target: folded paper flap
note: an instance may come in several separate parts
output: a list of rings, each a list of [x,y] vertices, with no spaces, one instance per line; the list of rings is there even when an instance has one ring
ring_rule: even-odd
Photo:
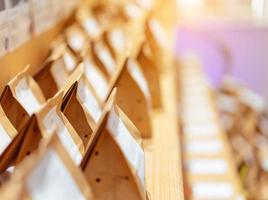
[[[79,83],[75,84],[75,87],[69,94],[65,95],[63,104],[62,109],[64,114],[67,118],[76,131],[78,133],[84,144],[84,146],[87,146],[88,142],[90,139],[92,132],[96,125],[96,123],[91,113],[91,112],[88,111],[86,106],[84,106],[84,104],[77,96],[77,90],[78,84]]]
[[[104,29],[100,24],[98,20],[93,15],[89,9],[84,7],[80,7],[76,13],[76,19],[85,30],[87,33],[91,40],[96,40],[101,36]]]
[[[27,195],[32,198],[36,198],[40,195],[47,195],[47,197],[51,197],[55,198],[57,196],[59,197],[64,194],[67,199],[77,198],[94,199],[91,190],[88,185],[80,169],[76,167],[66,151],[63,147],[56,133],[51,135],[53,136],[48,140],[43,140],[38,151],[33,154],[24,160],[16,169],[12,178],[13,181],[19,182],[24,185]],[[61,191],[62,186],[63,182],[65,185],[64,190]],[[57,190],[54,190],[56,186]],[[70,189],[66,190],[66,187]]]
[[[90,58],[85,57],[83,61],[85,68],[85,72],[84,74],[87,80],[90,84],[92,89],[94,89],[94,91],[97,96],[98,100],[102,103],[105,101],[109,91],[108,90],[108,81],[105,76],[99,68],[93,62]]]
[[[3,127],[11,138],[14,138],[17,134],[18,132],[17,131],[10,121],[6,116],[2,116],[1,118],[0,116],[0,125],[3,126]]]
[[[54,107],[56,107],[59,112],[60,112],[60,108],[62,103],[63,97],[63,91],[59,91],[54,97],[49,99],[42,107],[42,109],[40,109],[40,111],[36,113],[37,119],[40,120],[44,118],[45,116],[49,111],[50,110]]]
[[[106,117],[96,132],[98,137],[95,137],[95,141],[91,145],[89,149],[91,151],[82,166],[89,181],[94,180],[100,180],[104,179],[104,185],[100,185],[92,182],[92,186],[98,191],[98,195],[105,199],[105,198],[112,197],[116,192],[117,196],[117,199],[124,199],[126,190],[129,197],[135,199],[145,199],[145,172],[144,159],[145,161],[144,153],[140,145],[131,135],[118,115],[116,114],[115,107],[112,107],[110,111],[106,113]],[[108,168],[103,162],[104,160],[111,164]],[[124,184],[124,190],[120,189],[122,184]],[[111,184],[113,185],[113,189],[108,189]],[[100,156],[103,159],[99,159]],[[112,163],[118,163],[115,165]]]
[[[41,127],[43,131],[50,135],[55,131],[56,131],[60,138],[62,143],[73,159],[76,164],[79,165],[85,152],[83,142],[82,140],[76,132],[68,120],[60,110],[58,105],[56,105],[46,112],[48,113],[43,113],[43,117],[41,119],[39,118],[40,127]]]
[[[120,107],[116,105],[115,108],[117,112],[117,113],[119,116],[121,118],[131,134],[141,146],[142,142],[142,139],[141,134],[135,125],[127,116],[120,108]]]
[[[3,109],[7,117],[16,129],[16,130],[20,131],[27,122],[29,118],[29,116],[26,110],[13,95],[11,89],[9,85],[6,85],[6,86],[2,94],[1,95],[1,101],[0,99],[2,109]]]
[[[120,79],[123,74],[126,69],[127,71],[127,63],[129,58],[127,56],[124,61],[121,65],[119,65],[116,71],[109,82],[109,92],[107,96],[107,100],[108,99],[110,95],[114,88],[120,80]]]
[[[103,128],[105,128],[106,120],[107,122],[108,115],[113,106],[114,106],[116,97],[116,93],[117,91],[115,87],[112,92],[104,106],[102,114],[99,120],[96,125],[95,129],[93,132],[89,142],[85,149],[86,149],[84,158],[81,164],[82,169],[84,169],[85,166],[92,153],[93,150],[102,132]]]
[[[102,40],[99,40],[93,43],[93,54],[99,64],[103,67],[106,72],[108,76],[111,76],[114,72],[116,69],[117,64],[116,63],[114,58],[113,58],[109,49]]]
[[[30,65],[28,65],[20,72],[11,80],[7,83],[10,87],[14,88],[18,83],[19,81],[25,77],[31,76],[29,75]]]
[[[60,89],[64,92],[64,96],[70,89],[71,88],[72,88],[74,84],[76,84],[83,75],[84,71],[84,64],[82,63],[80,63],[77,67],[70,75],[66,81],[65,85]]]
[[[111,81],[110,87],[118,87],[118,95],[116,101],[118,105],[134,123],[141,133],[143,137],[151,137],[151,132],[150,109],[150,103],[148,103],[145,96],[135,80],[134,79],[129,72],[127,67],[129,60],[127,58],[123,66],[117,70],[117,72]],[[132,111],[135,109],[135,112]]]
[[[67,42],[68,45],[72,51],[79,55],[83,50],[89,48],[87,47],[89,43],[89,41],[88,43],[87,38],[85,35],[83,31],[79,26],[78,24],[74,23],[74,24],[65,30],[65,38]]]
[[[79,80],[78,85],[78,87],[76,93],[77,100],[78,100],[88,115],[90,115],[91,119],[92,119],[96,122],[98,121],[101,115],[102,111],[101,104],[96,97],[96,95],[94,91],[91,87],[91,86],[87,81],[87,80],[84,76]]]

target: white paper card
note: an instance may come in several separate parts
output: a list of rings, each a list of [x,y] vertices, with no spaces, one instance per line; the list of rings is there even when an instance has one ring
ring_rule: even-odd
[[[26,187],[29,194],[32,200],[57,200],[61,199],[68,200],[86,200],[69,171],[65,166],[60,158],[57,154],[53,149],[48,149],[48,150],[42,159],[38,163],[36,167],[32,170],[26,180]]]
[[[196,140],[188,141],[186,145],[187,152],[193,154],[198,154],[213,155],[221,153],[223,150],[223,145],[222,141],[221,141],[217,139],[211,139],[207,140]]]
[[[108,73],[111,75],[115,72],[116,68],[116,64],[112,56],[109,51],[104,45],[100,43],[96,43],[95,46],[95,50],[99,58],[103,64]]]
[[[99,119],[102,113],[102,112],[101,108],[94,95],[85,84],[83,80],[81,80],[78,84],[77,94],[82,103],[84,104],[87,110],[94,120],[96,122],[98,122]]]
[[[47,114],[44,118],[43,121],[43,123],[48,133],[51,134],[56,130],[57,133],[64,147],[65,147],[69,154],[72,158],[76,165],[79,165],[82,160],[82,156],[80,152],[71,135],[68,130],[64,124],[62,120],[58,115],[56,109],[56,107],[53,107]]]
[[[50,70],[54,80],[55,81],[58,88],[63,88],[65,86],[66,82],[68,79],[69,75],[66,68],[65,69],[64,61],[62,60],[58,60],[54,62]]]
[[[0,124],[0,155],[2,154],[7,147],[11,142],[12,140],[11,138],[6,131],[4,127]]]
[[[232,199],[232,198],[234,195],[234,189],[232,185],[228,182],[196,182],[198,183],[194,183],[192,187],[193,195],[195,199],[209,199],[213,200],[218,199]]]
[[[166,37],[167,37],[165,32],[161,24],[156,20],[152,20],[149,22],[149,26],[157,42],[160,46],[161,48],[165,48],[168,43]]]
[[[96,66],[93,66],[92,62],[88,61],[90,60],[85,60],[85,74],[87,78],[87,79],[94,89],[96,93],[100,99],[100,100],[104,102],[105,101],[108,94],[108,89],[109,87],[107,82],[104,78],[96,68]]]
[[[64,53],[63,57],[66,69],[70,72],[71,72],[75,69],[76,65],[76,63],[74,59],[70,54],[66,52],[67,53]]]
[[[83,26],[90,37],[96,37],[100,32],[100,28],[99,24],[96,19],[88,17],[88,18],[85,19],[82,23]]]
[[[84,46],[86,42],[85,38],[82,35],[78,34],[72,34],[69,39],[69,44],[71,47],[75,52],[79,52],[82,51]]]
[[[123,122],[116,113],[116,112],[113,108],[109,116],[108,123],[108,128],[112,135],[115,139],[123,153],[128,161],[136,171],[137,174],[140,180],[144,187],[145,187],[145,156],[143,150],[139,144],[137,143],[135,139],[128,130]]]
[[[28,84],[27,80],[26,76],[25,78],[21,79],[17,85],[16,84],[15,91],[17,99],[19,102],[27,112],[29,115],[33,115],[32,114],[40,109],[41,105],[40,103],[34,95],[31,89]]]
[[[228,165],[225,160],[221,159],[192,159],[194,160],[189,160],[187,163],[187,167],[190,173],[196,175],[222,175],[228,172]]]
[[[219,127],[215,124],[209,123],[205,123],[207,124],[196,124],[198,125],[193,124],[188,126],[184,126],[184,133],[189,135],[196,136],[206,136],[206,137],[210,136],[214,136],[218,134],[219,134]]]
[[[118,52],[123,52],[126,48],[126,40],[125,35],[123,31],[124,30],[116,29],[114,30],[112,30],[109,35],[112,43],[112,45],[116,50]]]
[[[146,99],[150,101],[151,98],[148,84],[138,64],[135,60],[129,59],[128,66],[128,70],[132,77],[134,79],[141,90],[146,98]]]

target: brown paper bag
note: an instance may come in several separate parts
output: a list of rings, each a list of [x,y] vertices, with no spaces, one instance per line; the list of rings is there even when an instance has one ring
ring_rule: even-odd
[[[100,102],[104,103],[106,101],[109,91],[109,81],[98,67],[94,62],[89,55],[85,55],[83,59],[84,69],[84,73],[89,83],[92,87],[97,96],[100,101]]]
[[[114,25],[113,27],[103,33],[103,38],[113,57],[116,61],[120,60],[122,55],[124,55],[124,53],[129,47],[129,46],[126,29],[124,28],[122,24]]]
[[[1,105],[6,115],[16,129],[16,130],[20,131],[27,122],[32,114],[40,109],[41,105],[45,103],[45,99],[40,88],[31,76],[29,75],[28,70],[28,66],[25,70],[20,73],[7,84],[1,96]]]
[[[80,57],[81,52],[85,49],[87,49],[89,44],[88,39],[85,34],[83,30],[80,28],[78,24],[73,24],[72,26],[68,27],[65,31],[65,39],[67,44],[74,54]]]
[[[35,74],[34,78],[38,84],[42,91],[45,96],[46,100],[52,97],[63,87],[64,87],[70,75],[75,69],[78,63],[78,62],[75,57],[70,50],[67,49],[66,45],[62,45],[55,51],[45,62],[39,71]]]
[[[117,64],[111,53],[106,45],[103,40],[99,40],[92,43],[92,54],[94,61],[99,67],[101,70],[103,72],[108,80],[115,72],[117,67]]]
[[[163,52],[168,49],[167,48],[168,41],[167,38],[167,34],[166,34],[162,25],[157,19],[152,18],[147,21],[145,31],[147,41],[153,54],[155,59],[161,62],[162,62],[163,56]]]
[[[151,109],[151,99],[148,84],[144,78],[140,70],[136,61],[129,58],[125,62],[117,71],[110,83],[111,92],[113,87],[117,87],[117,92],[118,92],[116,100],[116,104],[121,108],[140,131],[143,137],[151,137],[152,132],[151,129],[151,121],[150,117]]]
[[[59,136],[60,140],[77,165],[81,163],[80,162],[84,154],[84,147],[83,143],[81,139],[62,112],[61,112],[60,108],[63,96],[63,92],[60,92],[54,97],[49,100],[40,111],[33,116],[31,121],[25,131],[24,135],[25,135],[23,143],[20,150],[20,153],[17,160],[20,161],[27,155],[28,155],[38,147],[41,138],[51,136],[52,132],[56,132]]]
[[[86,146],[96,125],[99,120],[102,113],[102,109],[101,104],[96,97],[96,95],[93,90],[91,86],[88,82],[86,78],[83,74],[83,66],[81,63],[78,68],[80,71],[80,75],[76,76],[76,80],[73,80],[73,86],[70,88],[74,88],[66,94],[63,101],[62,108],[63,112],[76,131],[78,133],[84,144]]]
[[[141,67],[145,77],[148,82],[148,83],[152,98],[152,104],[153,108],[161,108],[162,106],[161,94],[160,85],[160,72],[156,62],[149,47],[148,47],[145,42],[140,49],[137,59],[140,64]]]
[[[16,182],[15,192],[17,195],[17,199],[25,200],[32,199],[95,199],[91,189],[88,185],[80,169],[76,167],[61,143],[56,133],[54,133],[50,139],[43,142],[39,149],[18,166],[8,186],[13,187]],[[11,191],[5,191],[6,194]],[[8,190],[8,187],[4,189]]]
[[[97,199],[101,200],[108,199],[112,200],[135,199],[146,199],[145,182],[145,160],[144,153],[140,144],[141,141],[139,132],[118,107],[114,106],[112,97],[108,102],[104,110],[104,114],[95,132],[92,140],[81,166],[88,182],[91,186]]]
[[[76,19],[81,26],[86,32],[89,38],[95,40],[100,37],[103,31],[103,27],[101,26],[99,22],[93,15],[90,10],[86,7],[81,7],[76,13]]]
[[[19,135],[17,131],[7,117],[1,107],[0,108],[0,173],[4,172],[8,167],[12,165],[12,163],[15,159],[18,151],[20,142],[22,137]]]

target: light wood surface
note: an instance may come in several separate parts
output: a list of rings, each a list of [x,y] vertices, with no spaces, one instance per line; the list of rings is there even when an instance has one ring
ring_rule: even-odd
[[[184,199],[183,194],[183,190],[180,146],[179,129],[177,121],[177,117],[176,98],[175,93],[176,91],[174,74],[175,74],[173,65],[169,64],[166,68],[161,77],[160,81],[163,103],[163,109],[160,111],[155,111],[152,116],[153,130],[153,139],[145,141],[146,165],[146,183],[150,198],[153,200],[180,200]]]

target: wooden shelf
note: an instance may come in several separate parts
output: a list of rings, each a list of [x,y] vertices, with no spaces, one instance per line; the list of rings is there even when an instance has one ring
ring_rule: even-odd
[[[162,71],[160,82],[163,103],[163,107],[159,110],[154,111],[152,116],[153,130],[153,137],[144,141],[146,158],[146,186],[151,200],[180,200],[184,199],[183,191],[180,144],[179,131],[177,116],[177,110],[175,72],[175,65],[173,61],[173,53],[169,50],[173,48],[174,35],[174,31],[171,30],[172,33],[170,39],[170,48],[166,53],[165,62],[166,64]],[[34,37],[19,48],[14,51],[9,53],[0,59],[1,78],[0,81],[0,91],[1,93],[6,83],[10,80],[27,65],[30,64],[32,73],[36,72],[49,53],[49,43],[60,34],[68,22],[67,20],[60,23],[50,30],[38,36]],[[169,16],[168,23],[164,23],[169,27],[170,17],[174,20],[174,16]],[[163,12],[161,18],[165,18],[165,15],[171,14],[167,12]],[[175,2],[172,4],[166,3],[167,6],[172,6]]]

